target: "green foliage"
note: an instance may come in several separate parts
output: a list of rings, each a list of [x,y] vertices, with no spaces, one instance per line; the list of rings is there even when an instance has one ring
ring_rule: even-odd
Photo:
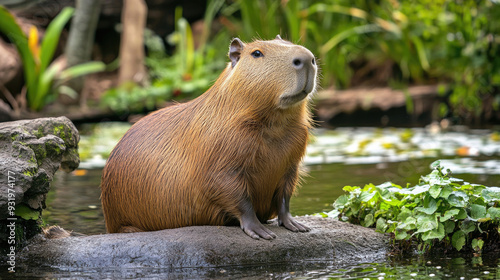
[[[64,27],[73,14],[74,9],[69,7],[64,8],[60,13],[49,25],[45,33],[43,41],[38,46],[38,31],[33,25],[28,36],[23,32],[15,20],[14,16],[4,7],[0,5],[0,32],[6,35],[16,47],[22,60],[27,90],[27,99],[29,107],[33,110],[40,110],[43,106],[52,101],[56,98],[58,91],[53,88],[55,80],[60,84],[61,83],[74,77],[104,70],[105,66],[102,62],[92,62],[88,64],[78,65],[61,71],[56,64],[50,64],[57,46],[61,32]]]
[[[195,48],[193,34],[190,26],[186,19],[182,17],[182,9],[176,8],[176,25],[175,32],[168,37],[168,42],[176,47],[172,56],[167,56],[162,40],[150,30],[145,33],[145,43],[148,50],[148,55],[145,62],[149,70],[150,85],[143,87],[131,82],[125,83],[118,87],[111,89],[103,96],[102,104],[116,111],[140,111],[145,108],[149,110],[155,109],[167,100],[193,98],[205,92],[217,78],[226,64],[226,56],[229,44],[229,35],[225,32],[220,32],[211,39],[211,43],[207,45],[203,40],[197,49]],[[205,16],[205,22],[211,22],[216,11],[224,1],[211,1]],[[205,28],[202,37],[204,41],[208,36],[209,29]]]
[[[256,37],[267,39],[273,38],[279,33],[282,37],[306,46],[318,56],[322,72],[322,86],[344,88],[362,83],[381,84],[440,83],[444,85],[442,92],[446,94],[451,93],[449,98],[450,108],[444,103],[440,111],[443,115],[450,112],[467,117],[471,115],[478,116],[481,112],[483,99],[492,100],[486,105],[497,111],[500,107],[500,98],[497,90],[500,85],[500,41],[497,35],[500,31],[500,22],[492,20],[500,17],[500,5],[497,1],[483,0],[478,1],[468,0],[458,2],[451,0],[398,1],[386,0],[378,1],[352,0],[323,1],[309,0],[269,1],[240,0],[222,9],[221,14],[229,18],[231,23],[226,25],[233,35],[248,41]]]
[[[18,206],[17,205],[15,212],[16,216],[18,216],[24,219],[25,220],[36,220],[40,218],[41,211],[34,210],[27,206],[23,204],[22,204]]]
[[[422,177],[418,185],[404,188],[398,185],[388,182],[377,186],[370,184],[360,187],[345,186],[343,190],[349,193],[341,196],[334,202],[332,211],[323,215],[369,227],[376,227],[377,231],[385,233],[392,233],[395,240],[416,241],[422,251],[428,250],[432,245],[437,244],[443,246],[452,245],[456,250],[460,251],[466,246],[477,252],[482,250],[484,243],[483,236],[498,238],[500,222],[500,188],[467,183],[461,180],[450,176],[450,170],[445,170],[440,166],[440,162],[436,161],[431,166],[434,170],[429,174]]]

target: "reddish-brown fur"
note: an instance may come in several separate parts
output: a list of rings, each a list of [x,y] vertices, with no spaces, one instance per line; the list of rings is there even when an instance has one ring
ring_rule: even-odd
[[[159,110],[141,119],[126,133],[112,152],[103,172],[102,183],[102,203],[108,232],[148,231],[196,225],[217,225],[240,224],[246,233],[253,237],[274,238],[274,234],[260,224],[278,215],[281,224],[293,231],[307,231],[308,228],[294,221],[288,212],[288,202],[299,180],[299,164],[305,152],[311,120],[306,97],[296,97],[295,92],[302,90],[309,94],[315,87],[316,68],[312,54],[306,48],[278,39],[270,41],[257,41],[245,45],[236,39],[231,43],[230,56],[232,61],[209,90],[194,100]],[[309,70],[297,70],[299,63],[293,60],[293,56],[304,58]],[[262,53],[264,57],[254,57],[256,49]]]

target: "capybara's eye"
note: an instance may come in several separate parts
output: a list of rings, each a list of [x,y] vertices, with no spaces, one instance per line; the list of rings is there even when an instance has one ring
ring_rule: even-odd
[[[255,58],[262,57],[263,55],[261,51],[257,50],[254,51],[250,54]]]

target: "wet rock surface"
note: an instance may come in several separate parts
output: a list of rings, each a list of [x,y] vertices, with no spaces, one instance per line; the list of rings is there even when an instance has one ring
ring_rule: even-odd
[[[249,237],[238,227],[197,226],[150,232],[96,235],[90,236],[74,236],[58,239],[47,239],[41,235],[37,236],[19,253],[20,261],[18,265],[27,267],[40,266],[47,266],[66,270],[88,268],[110,269],[143,268],[151,267],[169,269],[267,265],[279,263],[328,262],[335,264],[346,263],[363,263],[383,260],[386,256],[387,238],[373,230],[327,218],[311,217],[296,217],[313,229],[309,233],[293,233],[282,227],[278,227],[276,221],[266,226],[278,235],[275,240],[255,240]]]

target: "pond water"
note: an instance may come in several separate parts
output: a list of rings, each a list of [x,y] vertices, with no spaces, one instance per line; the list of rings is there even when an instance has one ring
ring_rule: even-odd
[[[442,164],[454,171],[454,177],[489,186],[500,186],[500,134],[486,130],[459,132],[435,132],[425,129],[399,129],[343,128],[331,131],[315,131],[316,136],[309,146],[304,165],[309,174],[291,202],[292,215],[302,215],[330,211],[332,202],[343,193],[342,187],[347,185],[362,186],[368,183],[378,184],[389,181],[402,185],[418,183],[420,176],[429,173],[429,165],[438,158],[445,159]],[[47,275],[51,278],[63,278],[69,275],[84,278],[142,278],[146,279],[172,277],[177,278],[202,278],[293,279],[429,279],[500,279],[500,261],[497,255],[485,255],[478,257],[460,255],[430,256],[415,255],[408,258],[388,257],[382,263],[333,265],[326,263],[292,264],[245,268],[212,268],[204,270],[170,271],[154,268],[137,271],[81,271],[76,274],[62,271],[42,271],[36,275]],[[67,229],[86,234],[105,234],[104,220],[99,198],[100,192],[99,186],[102,167],[109,152],[129,126],[122,124],[100,124],[81,127],[82,138],[80,151],[83,161],[79,169],[69,174],[58,172],[47,200],[48,207],[44,212],[44,221],[50,225],[57,224]]]

